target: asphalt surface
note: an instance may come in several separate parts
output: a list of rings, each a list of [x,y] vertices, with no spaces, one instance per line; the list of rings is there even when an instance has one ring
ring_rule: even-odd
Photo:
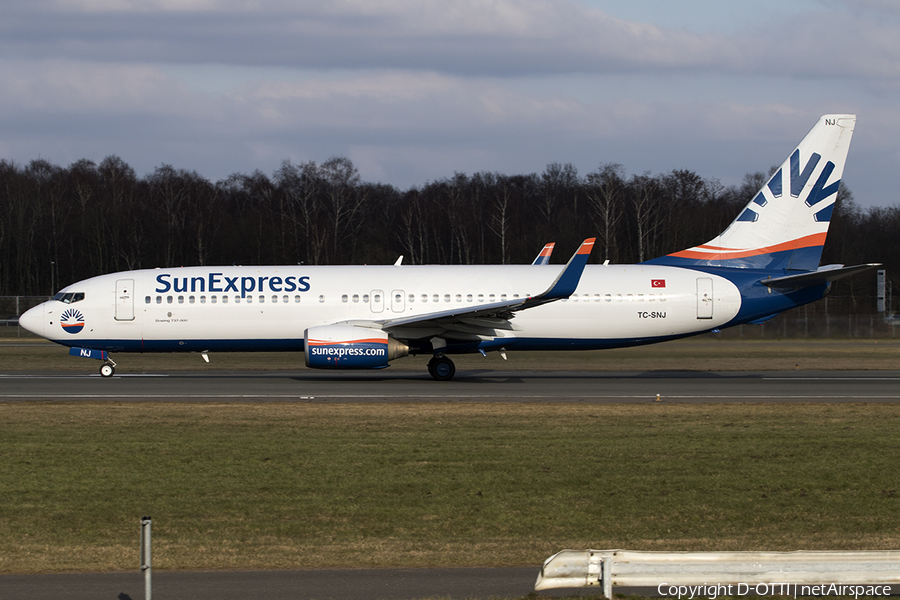
[[[758,372],[647,372],[643,373],[575,372],[460,371],[452,382],[435,382],[426,374],[407,372],[245,372],[121,374],[105,380],[98,375],[37,372],[0,372],[0,402],[72,402],[95,401],[140,402],[378,402],[547,402],[602,403],[680,402],[703,403],[759,402],[900,402],[900,371],[815,372],[811,371]],[[329,570],[246,572],[154,572],[153,593],[156,598],[199,599],[337,599],[516,598],[531,594],[540,565],[525,568]],[[134,573],[0,576],[0,600],[99,599],[136,600],[144,597],[144,579],[136,568]],[[542,596],[599,595],[597,588],[543,592]]]
[[[336,372],[298,371],[294,372],[248,372],[121,374],[105,379],[96,374],[26,373],[0,373],[0,401],[71,401],[264,402],[537,402],[636,403],[660,400],[674,402],[900,402],[900,371],[887,371],[647,372],[641,373],[581,372],[461,371],[452,382],[435,382],[426,374],[411,372]]]
[[[187,600],[360,600],[418,600],[429,598],[473,599],[482,598],[521,598],[532,592],[539,567],[524,568],[440,569],[382,569],[246,572],[153,572],[151,576],[153,598]],[[0,576],[0,598],[8,600],[139,600],[144,598],[144,577],[136,570],[132,573],[36,575]],[[541,596],[599,595],[600,588],[543,591]]]

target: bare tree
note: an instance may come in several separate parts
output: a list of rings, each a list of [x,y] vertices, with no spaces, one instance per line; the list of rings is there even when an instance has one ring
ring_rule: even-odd
[[[598,170],[587,175],[586,182],[586,193],[592,209],[592,218],[597,228],[603,253],[601,258],[614,262],[618,259],[614,243],[616,228],[623,214],[623,202],[626,184],[624,178],[624,170],[621,164],[607,163],[600,166]]]
[[[321,165],[320,172],[324,180],[326,205],[332,228],[332,260],[339,261],[346,255],[352,256],[356,243],[356,235],[362,226],[363,206],[367,196],[360,185],[361,179],[357,170],[348,157],[333,157]],[[350,252],[345,252],[341,249],[350,247]]]
[[[508,242],[507,240],[510,229],[510,216],[511,208],[510,204],[512,193],[510,182],[508,178],[501,176],[497,176],[494,195],[493,209],[489,226],[490,230],[497,236],[500,246],[500,264],[507,264]]]

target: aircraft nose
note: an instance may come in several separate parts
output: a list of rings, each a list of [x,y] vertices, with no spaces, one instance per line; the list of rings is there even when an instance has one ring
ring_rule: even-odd
[[[20,316],[18,321],[20,326],[32,333],[39,336],[44,337],[44,305],[43,303],[28,310]]]

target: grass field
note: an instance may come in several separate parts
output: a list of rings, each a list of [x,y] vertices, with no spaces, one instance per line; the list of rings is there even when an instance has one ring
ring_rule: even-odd
[[[802,405],[493,405],[425,404],[420,405],[5,403],[0,404],[0,498],[0,573],[131,570],[136,566],[140,516],[151,515],[154,521],[154,567],[162,569],[260,569],[300,567],[534,565],[563,547],[686,550],[892,549],[900,547],[900,480],[896,468],[900,406],[878,404]]]

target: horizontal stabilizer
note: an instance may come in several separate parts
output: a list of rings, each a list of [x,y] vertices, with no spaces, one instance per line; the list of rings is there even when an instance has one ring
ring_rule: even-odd
[[[761,280],[761,282],[768,287],[782,289],[821,285],[868,270],[882,266],[879,262],[867,264],[845,267],[841,265],[829,265],[814,271],[774,278]]]

